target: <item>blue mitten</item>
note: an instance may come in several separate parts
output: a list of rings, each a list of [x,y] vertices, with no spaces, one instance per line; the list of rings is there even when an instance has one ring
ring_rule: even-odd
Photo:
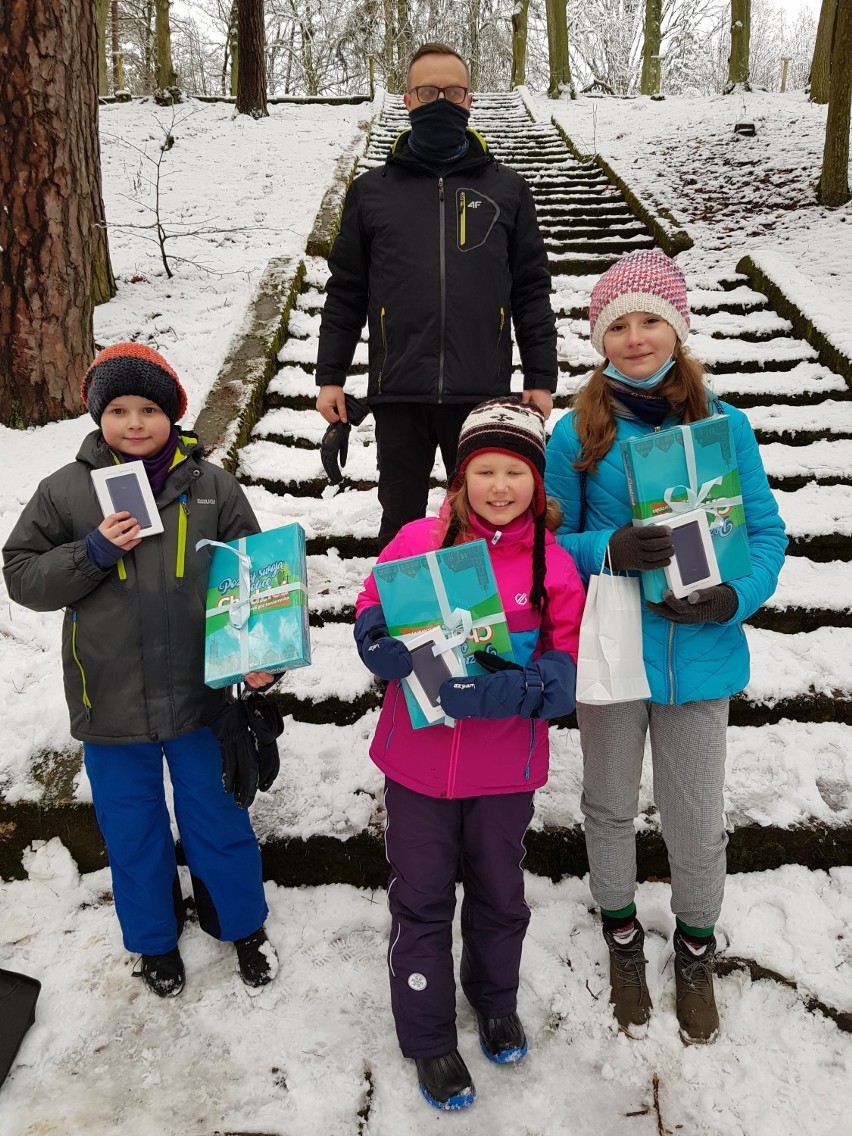
[[[412,673],[412,662],[410,653],[404,643],[389,635],[381,605],[375,604],[365,609],[355,621],[354,634],[359,654],[363,662],[374,675],[385,680],[401,679]]]
[[[449,716],[455,719],[472,718],[503,719],[518,716],[526,718],[547,719],[566,715],[574,709],[576,667],[570,655],[562,651],[549,651],[524,668],[501,660],[497,664],[492,656],[477,651],[474,658],[489,669],[499,666],[498,670],[487,675],[456,678],[445,681],[440,688],[440,704]]]

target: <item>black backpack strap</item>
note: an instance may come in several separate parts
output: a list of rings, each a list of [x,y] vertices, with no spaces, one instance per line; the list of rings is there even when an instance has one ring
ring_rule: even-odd
[[[580,511],[577,532],[583,532],[585,528],[585,524],[587,511],[587,470],[582,468],[579,473]]]

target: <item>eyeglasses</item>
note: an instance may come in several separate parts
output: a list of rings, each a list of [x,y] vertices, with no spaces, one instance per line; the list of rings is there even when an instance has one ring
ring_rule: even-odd
[[[447,101],[458,104],[463,103],[469,91],[468,87],[455,86],[439,87],[426,85],[408,89],[407,94],[416,93],[418,100],[425,104],[435,102],[442,93]]]

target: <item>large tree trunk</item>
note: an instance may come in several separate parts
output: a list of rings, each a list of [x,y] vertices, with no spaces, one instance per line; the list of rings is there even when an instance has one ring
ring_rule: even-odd
[[[100,180],[97,79],[97,26],[92,0],[5,0],[0,10],[0,56],[4,61],[0,103],[0,248],[0,421],[15,426],[41,424],[81,411],[79,383],[94,354],[92,314],[96,300],[115,293],[106,242]]]
[[[567,89],[572,99],[577,97],[571,77],[568,49],[567,0],[546,0],[546,5],[549,63],[549,78],[548,97],[559,98],[561,93]]]
[[[831,78],[822,169],[817,198],[824,206],[835,207],[845,204],[851,198],[848,174],[850,146],[850,114],[852,110],[852,0],[838,0],[831,59]]]
[[[728,90],[732,90],[736,85],[748,87],[749,73],[750,29],[750,0],[731,0],[731,43],[728,73]]]
[[[384,58],[386,87],[389,92],[396,93],[404,89],[405,81],[405,73],[399,75],[394,51],[395,39],[395,22],[396,14],[393,0],[383,0],[384,32]]]
[[[111,0],[111,33],[112,55],[113,92],[116,96],[125,89],[123,66],[123,58],[120,49],[119,24],[119,11],[118,0]]]
[[[404,85],[404,79],[413,50],[413,40],[408,8],[408,0],[396,0],[397,8],[397,73]]]
[[[104,96],[108,94],[108,77],[106,55],[107,22],[110,9],[110,0],[97,0],[96,13],[97,31],[98,67],[98,96]]]
[[[832,45],[837,11],[837,0],[822,0],[810,75],[810,100],[816,103],[825,104],[829,102]]]
[[[170,0],[156,0],[155,16],[156,36],[156,85],[158,89],[164,91],[177,86],[177,78],[172,62],[170,20]]]
[[[662,0],[645,0],[643,63],[640,85],[640,91],[644,96],[658,93],[660,84],[660,61]]]
[[[251,115],[255,119],[268,116],[266,88],[264,0],[239,0],[238,7],[239,72],[238,77],[236,109],[238,113]]]
[[[527,46],[529,0],[517,0],[512,15],[512,63],[511,88],[525,85],[525,70]]]

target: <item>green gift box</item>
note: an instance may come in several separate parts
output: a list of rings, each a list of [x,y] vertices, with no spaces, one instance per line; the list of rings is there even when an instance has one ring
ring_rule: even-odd
[[[376,565],[373,572],[389,632],[404,641],[432,628],[440,628],[450,642],[463,674],[487,674],[472,656],[476,650],[487,650],[513,662],[511,639],[485,540],[480,540]],[[403,687],[413,729],[430,726],[407,681],[403,679]]]
[[[621,447],[635,525],[664,524],[667,516],[699,509],[705,509],[721,578],[724,583],[748,575],[751,571],[751,558],[730,416],[721,414],[693,423],[622,441]],[[641,572],[641,582],[646,601],[659,602],[668,586],[663,570]]]
[[[209,569],[206,602],[205,651],[205,683],[214,688],[226,687],[241,681],[250,671],[267,671],[273,674],[309,665],[311,661],[307,597],[305,535],[301,525],[292,524],[229,542],[199,541],[196,549],[209,545],[213,549]]]

